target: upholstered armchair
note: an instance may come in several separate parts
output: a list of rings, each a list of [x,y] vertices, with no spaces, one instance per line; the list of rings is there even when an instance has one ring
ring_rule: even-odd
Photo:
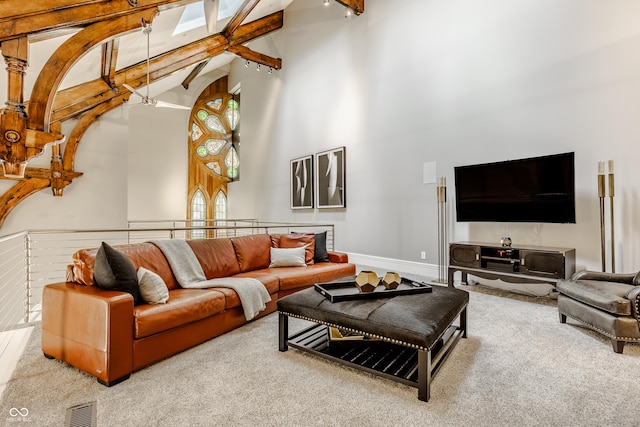
[[[566,323],[567,316],[583,323],[588,327],[610,338],[615,352],[622,354],[625,342],[633,342],[640,343],[640,272],[635,274],[621,274],[586,271],[581,271],[574,274],[570,280],[561,280],[557,282],[556,287],[559,292],[557,304],[561,323]]]

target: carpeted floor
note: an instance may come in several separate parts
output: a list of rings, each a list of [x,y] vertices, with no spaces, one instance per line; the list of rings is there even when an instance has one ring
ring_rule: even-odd
[[[27,421],[34,426],[64,426],[67,407],[96,401],[98,426],[423,426],[571,426],[640,425],[637,407],[640,397],[637,378],[640,371],[640,346],[627,344],[623,355],[613,353],[608,340],[570,320],[568,324],[559,324],[555,301],[515,295],[478,287],[461,287],[470,291],[467,339],[462,339],[433,381],[431,400],[427,403],[417,400],[417,389],[323,360],[293,349],[281,354],[277,346],[277,314],[271,315],[133,374],[129,380],[110,388],[100,385],[91,377],[59,362],[45,359],[39,349],[40,332],[35,330],[2,397],[0,409],[0,424],[15,426]],[[28,408],[28,416],[22,417],[10,408]],[[303,327],[305,322],[296,320],[291,329]]]

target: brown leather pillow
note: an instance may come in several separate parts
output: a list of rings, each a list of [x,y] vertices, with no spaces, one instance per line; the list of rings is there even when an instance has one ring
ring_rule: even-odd
[[[307,265],[314,265],[314,255],[315,251],[314,242],[315,242],[313,233],[307,234],[291,233],[293,234],[283,234],[279,236],[279,239],[272,238],[273,247],[286,248],[292,248],[304,246],[305,248],[305,261]]]
[[[257,234],[230,238],[232,242],[240,268],[241,272],[251,271],[266,268],[268,268],[270,261],[270,253],[269,248],[272,247],[269,234]]]

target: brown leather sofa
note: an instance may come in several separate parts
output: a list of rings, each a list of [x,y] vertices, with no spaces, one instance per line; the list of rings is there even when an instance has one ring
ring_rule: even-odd
[[[93,269],[97,248],[77,251],[73,258],[73,264],[68,267],[67,282],[46,285],[43,290],[42,327],[42,351],[46,357],[58,359],[94,376],[103,384],[110,386],[127,379],[131,373],[247,323],[238,294],[230,288],[184,289],[180,287],[162,251],[151,242],[113,246],[128,257],[136,269],[143,267],[159,274],[164,280],[169,290],[169,301],[165,304],[135,304],[130,293],[107,290],[94,286]],[[269,268],[273,235],[261,234],[231,238],[192,240],[188,242],[201,265],[207,279],[226,277],[253,277],[263,283],[272,299],[256,318],[275,312],[279,298],[315,284],[355,275],[355,267],[344,253],[328,252],[330,262],[320,262],[304,267]]]

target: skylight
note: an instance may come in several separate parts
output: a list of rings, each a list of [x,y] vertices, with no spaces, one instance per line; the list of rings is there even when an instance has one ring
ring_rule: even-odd
[[[203,0],[198,2],[190,3],[185,7],[181,17],[172,34],[174,35],[186,32],[206,25],[204,14]],[[243,0],[219,0],[220,2],[217,19],[218,21],[226,19],[232,16],[238,9]]]

